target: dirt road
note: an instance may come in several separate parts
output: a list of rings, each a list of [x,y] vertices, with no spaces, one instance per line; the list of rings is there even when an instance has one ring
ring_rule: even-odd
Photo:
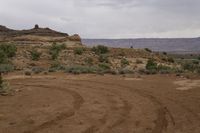
[[[13,88],[18,92],[13,96],[0,97],[0,133],[200,133],[200,81],[196,80],[194,85],[188,89],[180,90],[181,84],[176,84],[177,81],[179,83],[185,80],[172,76],[147,76],[140,78],[136,78],[106,75],[105,76],[89,75],[75,75],[56,74],[58,75],[36,76],[31,77],[9,76],[6,77]],[[183,87],[185,87],[190,82],[184,82]]]

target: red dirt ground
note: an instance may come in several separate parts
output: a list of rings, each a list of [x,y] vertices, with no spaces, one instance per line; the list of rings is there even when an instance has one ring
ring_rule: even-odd
[[[107,75],[103,76],[97,75],[77,75],[55,74],[44,75],[28,77],[16,75],[9,75],[5,77],[9,82],[12,88],[16,90],[15,96],[0,96],[0,133],[200,133],[200,87],[198,84],[187,90],[175,89],[181,86],[173,82],[183,80],[174,76],[162,76],[158,75],[154,76],[145,76],[141,78],[137,78],[117,76]]]

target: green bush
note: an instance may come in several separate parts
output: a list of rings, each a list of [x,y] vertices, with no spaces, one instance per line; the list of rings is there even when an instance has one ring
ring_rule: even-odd
[[[14,66],[10,64],[0,64],[0,71],[1,73],[5,73],[10,72],[14,70]]]
[[[61,65],[59,62],[55,62],[52,64],[51,65],[50,69],[49,67],[49,72],[53,72],[63,70],[65,70],[65,66]]]
[[[31,59],[35,61],[39,60],[39,59],[41,55],[42,54],[35,49],[34,48],[31,52],[30,50],[31,58]]]
[[[173,58],[171,57],[169,57],[168,60],[168,62],[173,63],[175,62]]]
[[[80,47],[74,49],[74,54],[81,55],[82,55],[85,50],[84,48]]]
[[[99,63],[99,68],[102,70],[110,70],[110,65],[106,63],[101,63],[100,65]]]
[[[0,73],[0,90],[3,86],[2,87],[3,84],[3,79]]]
[[[157,70],[162,74],[168,74],[172,72],[174,71],[172,70],[171,67],[163,65],[158,65]]]
[[[149,59],[146,65],[146,69],[149,70],[157,70],[157,64],[154,59]]]
[[[70,73],[76,74],[87,73],[95,73],[99,70],[95,67],[87,66],[74,65],[76,66],[69,66],[65,68],[65,72]]]
[[[93,65],[93,59],[90,57],[89,57],[85,59],[85,62],[89,65]]]
[[[41,67],[33,67],[32,69],[33,73],[38,74],[44,71],[45,71],[45,69]]]
[[[147,48],[145,48],[145,52],[146,51],[151,53],[153,51],[151,49]]]
[[[129,65],[129,61],[125,58],[121,59],[121,64],[122,66],[126,66]]]
[[[6,63],[8,59],[7,58],[6,53],[2,50],[0,48],[0,65],[2,63]]]
[[[66,48],[65,44],[61,44],[53,43],[50,48],[49,54],[50,53],[52,59],[54,60],[58,58],[59,54],[62,50]]]
[[[102,45],[98,45],[98,46],[91,48],[93,49],[91,50],[97,54],[105,54],[109,52],[109,51],[108,47]]]
[[[24,75],[25,74],[27,76],[31,76],[32,72],[31,74],[31,71],[25,71]]]
[[[163,55],[167,55],[167,52],[163,52]]]
[[[16,53],[17,49],[15,45],[11,43],[1,43],[0,46],[0,50],[1,50],[5,53],[8,58],[13,57],[17,54]]]
[[[128,68],[123,68],[119,70],[119,74],[133,74],[134,72],[134,71]]]
[[[0,95],[6,96],[7,95],[11,94],[12,92],[11,88],[10,88],[8,83],[4,81],[3,80],[1,74],[0,76]]]
[[[99,55],[99,60],[98,58],[99,62],[105,63],[109,63],[109,60],[108,55],[104,54],[100,54],[102,55]]]

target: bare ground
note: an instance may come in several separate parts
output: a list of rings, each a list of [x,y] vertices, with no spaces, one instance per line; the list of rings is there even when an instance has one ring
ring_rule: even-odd
[[[0,133],[200,133],[200,81],[195,81],[195,85],[188,85],[191,88],[182,90],[176,88],[187,86],[187,82],[182,83],[182,79],[172,76],[147,76],[140,78],[116,76],[107,75],[103,76],[97,75],[78,75],[52,74],[53,75],[27,77],[16,75],[9,75],[5,77],[9,82],[11,86],[16,90],[16,94],[13,96],[0,96]]]

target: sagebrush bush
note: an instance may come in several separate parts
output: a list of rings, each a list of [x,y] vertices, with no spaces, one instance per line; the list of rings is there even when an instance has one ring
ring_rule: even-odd
[[[96,73],[98,70],[98,68],[89,66],[73,65],[75,66],[69,66],[65,68],[65,72],[70,73],[76,74],[87,73]]]
[[[34,50],[29,51],[31,55],[31,59],[35,61],[38,61],[42,53],[38,52],[36,49],[32,49]]]
[[[121,68],[123,69],[119,69],[119,74],[133,74],[134,72],[134,71],[128,68]]]
[[[121,64],[122,66],[126,66],[129,65],[129,61],[125,58],[121,59]]]
[[[65,66],[61,64],[62,63],[55,61],[57,62],[53,62],[50,67],[49,70],[49,72],[53,72],[63,70],[65,70]]]
[[[145,52],[146,51],[151,53],[153,51],[151,49],[147,48],[145,48]]]
[[[98,57],[99,62],[105,63],[109,63],[109,60],[108,55],[104,54],[99,55],[99,59]]]
[[[14,66],[10,64],[0,64],[0,73],[5,73],[10,72],[14,70]]]
[[[148,70],[157,70],[157,64],[154,59],[150,59],[147,61],[146,68]]]
[[[108,47],[102,45],[98,45],[98,46],[91,48],[93,49],[91,50],[97,54],[105,54],[109,52],[109,51]]]
[[[173,58],[171,57],[169,57],[168,60],[168,62],[173,63],[175,62]]]
[[[91,65],[89,66],[93,65],[93,58],[89,57],[85,59],[85,62],[89,65]]]
[[[31,74],[31,71],[25,71],[24,75],[25,74],[27,76],[31,76],[32,72]]]
[[[50,48],[49,54],[50,53],[52,59],[54,60],[58,58],[59,54],[62,50],[66,48],[65,44],[61,44],[53,43]]]
[[[3,83],[3,79],[0,73],[0,88],[2,88]]]
[[[101,63],[100,65],[99,63],[99,68],[103,70],[110,70],[111,69],[109,64],[107,63]]]
[[[33,67],[32,70],[33,73],[38,74],[44,71],[45,71],[45,69],[41,67]]]
[[[0,63],[6,63],[7,62],[7,58],[6,53],[2,50],[0,48]]]
[[[85,49],[81,47],[78,47],[74,49],[74,54],[81,55],[82,55],[85,50]]]
[[[0,74],[0,95],[5,95],[3,96],[8,95],[12,92],[11,88],[10,88],[8,83],[4,81],[3,80],[2,76]]]
[[[0,46],[0,50],[1,50],[5,53],[8,58],[13,57],[16,55],[17,48],[16,45],[15,45],[11,43],[1,43]]]

